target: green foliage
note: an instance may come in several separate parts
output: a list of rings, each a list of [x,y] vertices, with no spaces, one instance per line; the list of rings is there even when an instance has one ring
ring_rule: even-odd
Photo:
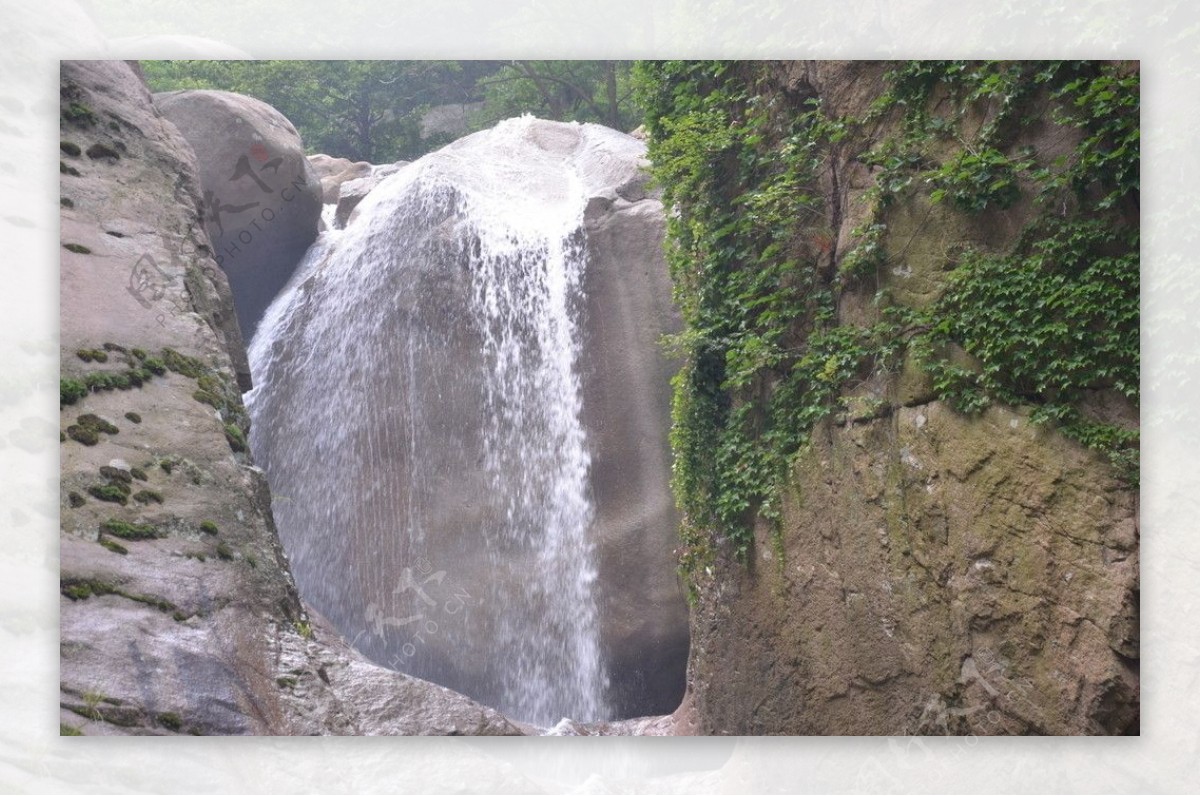
[[[473,121],[477,128],[489,127],[502,119],[527,113],[543,118],[561,121],[595,122],[626,131],[638,124],[641,114],[635,104],[631,82],[631,61],[540,61],[518,60],[507,63],[493,74],[479,79],[478,86],[484,100],[484,106]]]
[[[213,522],[209,520],[205,520],[200,523],[199,527],[202,532],[209,535],[216,535],[220,532],[218,526]]]
[[[379,163],[415,158],[450,141],[444,134],[422,132],[421,119],[432,105],[483,103],[468,121],[472,131],[489,127],[501,119],[528,113],[549,119],[599,122],[622,130],[636,125],[641,114],[631,101],[630,62],[610,61],[262,61],[141,61],[141,66],[153,90],[162,91],[203,88],[231,91],[256,97],[275,107],[296,126],[308,151]]]
[[[60,378],[60,407],[74,404],[81,398],[88,394],[88,388],[83,382],[77,379],[67,378]]]
[[[646,108],[654,177],[664,189],[664,202],[679,209],[668,221],[668,260],[687,331],[671,342],[685,360],[674,382],[672,445],[674,453],[673,485],[684,516],[682,567],[687,574],[708,563],[712,542],[728,543],[740,558],[749,556],[755,516],[773,524],[779,520],[779,496],[795,456],[804,448],[813,425],[837,409],[841,387],[876,364],[878,330],[838,327],[834,321],[835,296],[821,267],[830,259],[832,240],[819,182],[827,148],[846,138],[854,121],[828,118],[812,103],[788,100],[766,89],[766,67],[753,62],[639,62],[634,69],[641,102]]]
[[[1138,73],[1120,64],[1080,62],[909,62],[891,73],[892,88],[876,109],[902,108],[908,148],[936,135],[952,135],[963,144],[959,155],[923,173],[934,201],[950,198],[963,211],[974,213],[1009,207],[1026,190],[1039,212],[1011,252],[965,251],[958,259],[944,294],[929,308],[920,312],[893,310],[893,317],[918,332],[911,341],[939,395],[963,411],[976,412],[994,401],[1034,407],[1033,420],[1053,423],[1066,435],[1106,454],[1127,480],[1137,483],[1137,431],[1089,419],[1083,409],[1090,394],[1112,389],[1137,405],[1139,397],[1139,175]],[[1044,116],[1077,138],[1071,150],[1050,160],[1014,143],[1022,126]],[[927,111],[937,89],[958,98],[959,117],[939,120]],[[969,109],[988,118],[971,141],[964,141],[956,126]],[[959,347],[980,364],[967,368],[951,355]],[[884,182],[897,183],[896,176],[884,175]],[[1019,189],[1017,174],[1027,174]]]
[[[673,486],[683,514],[681,568],[690,575],[708,566],[719,544],[746,558],[755,520],[777,523],[782,490],[816,423],[843,407],[848,388],[873,374],[892,371],[907,352],[921,359],[939,395],[965,411],[977,411],[993,401],[1034,406],[1034,419],[1057,424],[1064,434],[1109,454],[1127,475],[1136,468],[1136,432],[1088,419],[1082,404],[1097,390],[1113,390],[1136,402],[1138,389],[1137,76],[1119,65],[1072,62],[912,62],[899,64],[867,120],[829,118],[811,101],[788,95],[766,77],[767,66],[753,62],[637,62],[637,100],[646,110],[653,172],[669,207],[667,257],[687,329],[668,342],[684,363],[673,384]],[[889,253],[887,212],[915,191],[966,214],[1004,213],[1024,199],[1034,203],[1035,219],[1011,252],[972,250],[959,253],[942,295],[923,310],[891,306],[886,290],[878,295],[883,320],[858,326],[837,323],[837,293],[882,273]],[[897,123],[858,159],[878,170],[870,200],[875,210],[856,232],[857,243],[832,274],[832,236],[819,182],[832,151],[848,138],[860,147],[884,117]],[[1076,146],[1055,158],[1030,149],[1023,131],[1047,121],[1079,132]]]
[[[131,523],[114,519],[110,519],[103,522],[100,527],[101,532],[129,541],[140,541],[159,538],[163,535],[154,525]]]
[[[162,348],[161,354],[163,363],[167,369],[182,375],[196,379],[208,371],[207,367],[197,358],[182,354],[171,348]],[[144,363],[148,369],[155,370],[151,366],[151,360],[147,359]]]

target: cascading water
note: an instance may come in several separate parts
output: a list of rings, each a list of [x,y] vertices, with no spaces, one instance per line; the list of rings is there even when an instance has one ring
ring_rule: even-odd
[[[346,231],[325,233],[264,318],[249,351],[256,388],[246,397],[253,423],[250,443],[273,488],[274,514],[302,594],[365,654],[376,661],[458,690],[524,720],[549,726],[564,716],[582,720],[607,719],[595,586],[597,572],[587,435],[581,422],[580,333],[587,248],[582,219],[596,172],[620,157],[635,163],[638,142],[602,127],[553,124],[527,118],[510,120],[421,159],[389,178],[364,200]]]

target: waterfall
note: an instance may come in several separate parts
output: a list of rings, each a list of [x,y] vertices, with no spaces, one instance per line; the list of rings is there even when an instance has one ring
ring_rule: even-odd
[[[606,128],[520,118],[461,140],[403,168],[366,196],[346,230],[325,232],[262,321],[249,350],[255,388],[248,396],[252,450],[272,484],[274,515],[303,597],[374,661],[446,685],[522,719],[549,727],[563,717],[586,721],[607,718],[596,592],[597,565],[588,435],[581,421],[580,343],[587,244],[582,218],[599,173],[617,159],[636,161],[641,144]]]

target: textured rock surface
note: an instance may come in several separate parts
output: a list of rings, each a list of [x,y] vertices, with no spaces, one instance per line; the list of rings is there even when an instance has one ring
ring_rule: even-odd
[[[334,217],[334,228],[343,228],[348,224],[354,210],[369,193],[375,188],[387,177],[395,173],[407,163],[407,161],[399,161],[392,164],[386,164],[372,167],[368,175],[344,182],[340,185],[336,201],[336,209]]]
[[[242,408],[236,385],[241,348],[226,279],[212,258],[199,215],[199,182],[192,147],[153,107],[148,91],[130,66],[120,61],[63,62],[61,84],[63,115],[61,310],[62,376],[77,380],[98,373],[123,374],[159,356],[190,375],[165,370],[136,388],[93,391],[61,409],[62,430],[75,429],[61,444],[61,722],[86,734],[518,733],[503,717],[444,689],[367,663],[341,643],[318,619],[306,620],[273,527],[267,488],[260,471],[228,439],[227,425]],[[202,388],[221,392],[224,415],[196,397]],[[95,440],[79,432],[88,414],[97,416]],[[81,360],[78,351],[103,351],[104,362]],[[182,356],[175,361],[161,352],[169,346]],[[129,539],[150,526],[153,538]]]
[[[894,378],[860,385],[858,409],[819,425],[794,474],[794,487],[784,504],[781,535],[757,529],[754,559],[747,568],[720,550],[710,574],[699,573],[700,601],[693,611],[688,703],[701,733],[819,734],[1108,734],[1138,732],[1138,505],[1136,492],[1117,479],[1103,458],[1050,430],[1029,424],[1026,411],[995,407],[969,420],[941,403],[918,369],[907,363]],[[901,303],[920,307],[939,290],[947,250],[964,243],[999,245],[1012,241],[1034,209],[1021,202],[984,227],[918,197],[895,204],[886,218],[889,267],[881,282]],[[862,115],[883,88],[880,63],[789,62],[778,69],[778,87],[793,96],[817,96],[830,113]],[[846,252],[867,213],[861,200],[872,184],[871,172],[843,154],[829,163],[826,189],[833,208],[835,252]],[[843,322],[872,317],[871,300],[847,291],[838,310]],[[1063,145],[1034,124],[1025,135],[1042,150]],[[1137,412],[1126,404],[1107,411],[1136,425]]]
[[[365,161],[354,162],[344,158],[338,158],[323,154],[314,154],[307,158],[321,184],[321,201],[326,204],[332,204],[338,201],[341,185],[346,182],[370,176],[374,167]]]
[[[154,104],[183,134],[196,153],[205,208],[205,226],[213,246],[215,259],[228,275],[242,332],[249,340],[267,306],[289,278],[318,232],[322,186],[306,156],[295,128],[277,110],[256,99],[228,92],[199,90],[156,94]]]
[[[462,198],[431,202],[412,185],[444,185],[450,179],[437,159],[412,163],[371,193],[357,209],[344,233],[322,240],[292,296],[273,309],[272,334],[256,343],[255,450],[279,492],[290,497],[276,512],[303,587],[320,610],[375,661],[392,661],[486,700],[497,699],[497,653],[487,627],[503,627],[537,580],[538,551],[490,538],[508,520],[483,461],[489,447],[488,365],[472,308],[471,265],[457,236],[470,220],[455,214]],[[581,417],[591,458],[590,498],[594,501],[601,645],[613,686],[607,700],[618,715],[653,715],[675,710],[681,697],[688,639],[686,611],[673,557],[678,522],[667,483],[670,363],[661,355],[660,336],[678,327],[662,254],[662,203],[647,193],[640,167],[642,144],[610,131],[534,120],[511,120],[508,130],[524,124],[518,141],[481,132],[427,158],[443,157],[468,198],[485,185],[501,205],[518,177],[472,167],[475,157],[494,164],[493,147],[516,146],[535,179],[521,173],[521,195],[572,197],[581,182],[589,191],[584,223],[588,244],[579,356]],[[435,633],[417,635],[407,620],[425,610],[408,586],[415,573],[432,580],[428,593],[439,602],[462,589],[471,607],[453,618],[439,606]],[[330,361],[346,375],[334,385],[309,363]],[[353,581],[330,573],[356,571]]]

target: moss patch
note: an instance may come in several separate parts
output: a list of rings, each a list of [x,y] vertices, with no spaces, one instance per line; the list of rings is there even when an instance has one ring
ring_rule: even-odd
[[[122,555],[128,555],[128,549],[122,545],[115,541],[104,537],[99,537],[98,542],[101,546],[110,551]]]
[[[152,490],[142,490],[132,495],[135,501],[143,504],[156,503],[161,504],[165,501],[162,496],[158,491]]]
[[[60,143],[60,149],[65,155],[78,157],[81,154],[82,150],[77,144],[63,139]]]
[[[125,418],[132,422],[132,423],[139,424],[142,422],[142,418],[140,414],[131,411],[124,414]]]
[[[217,535],[219,531],[218,526],[213,522],[209,520],[205,520],[200,523],[200,530],[204,533],[210,535]]]
[[[89,247],[76,243],[66,243],[62,246],[69,251],[79,254],[91,254],[92,252]]]
[[[103,522],[100,527],[102,533],[106,533],[128,541],[139,541],[160,538],[164,535],[159,529],[152,525],[145,524],[131,523],[115,519],[110,519]]]

